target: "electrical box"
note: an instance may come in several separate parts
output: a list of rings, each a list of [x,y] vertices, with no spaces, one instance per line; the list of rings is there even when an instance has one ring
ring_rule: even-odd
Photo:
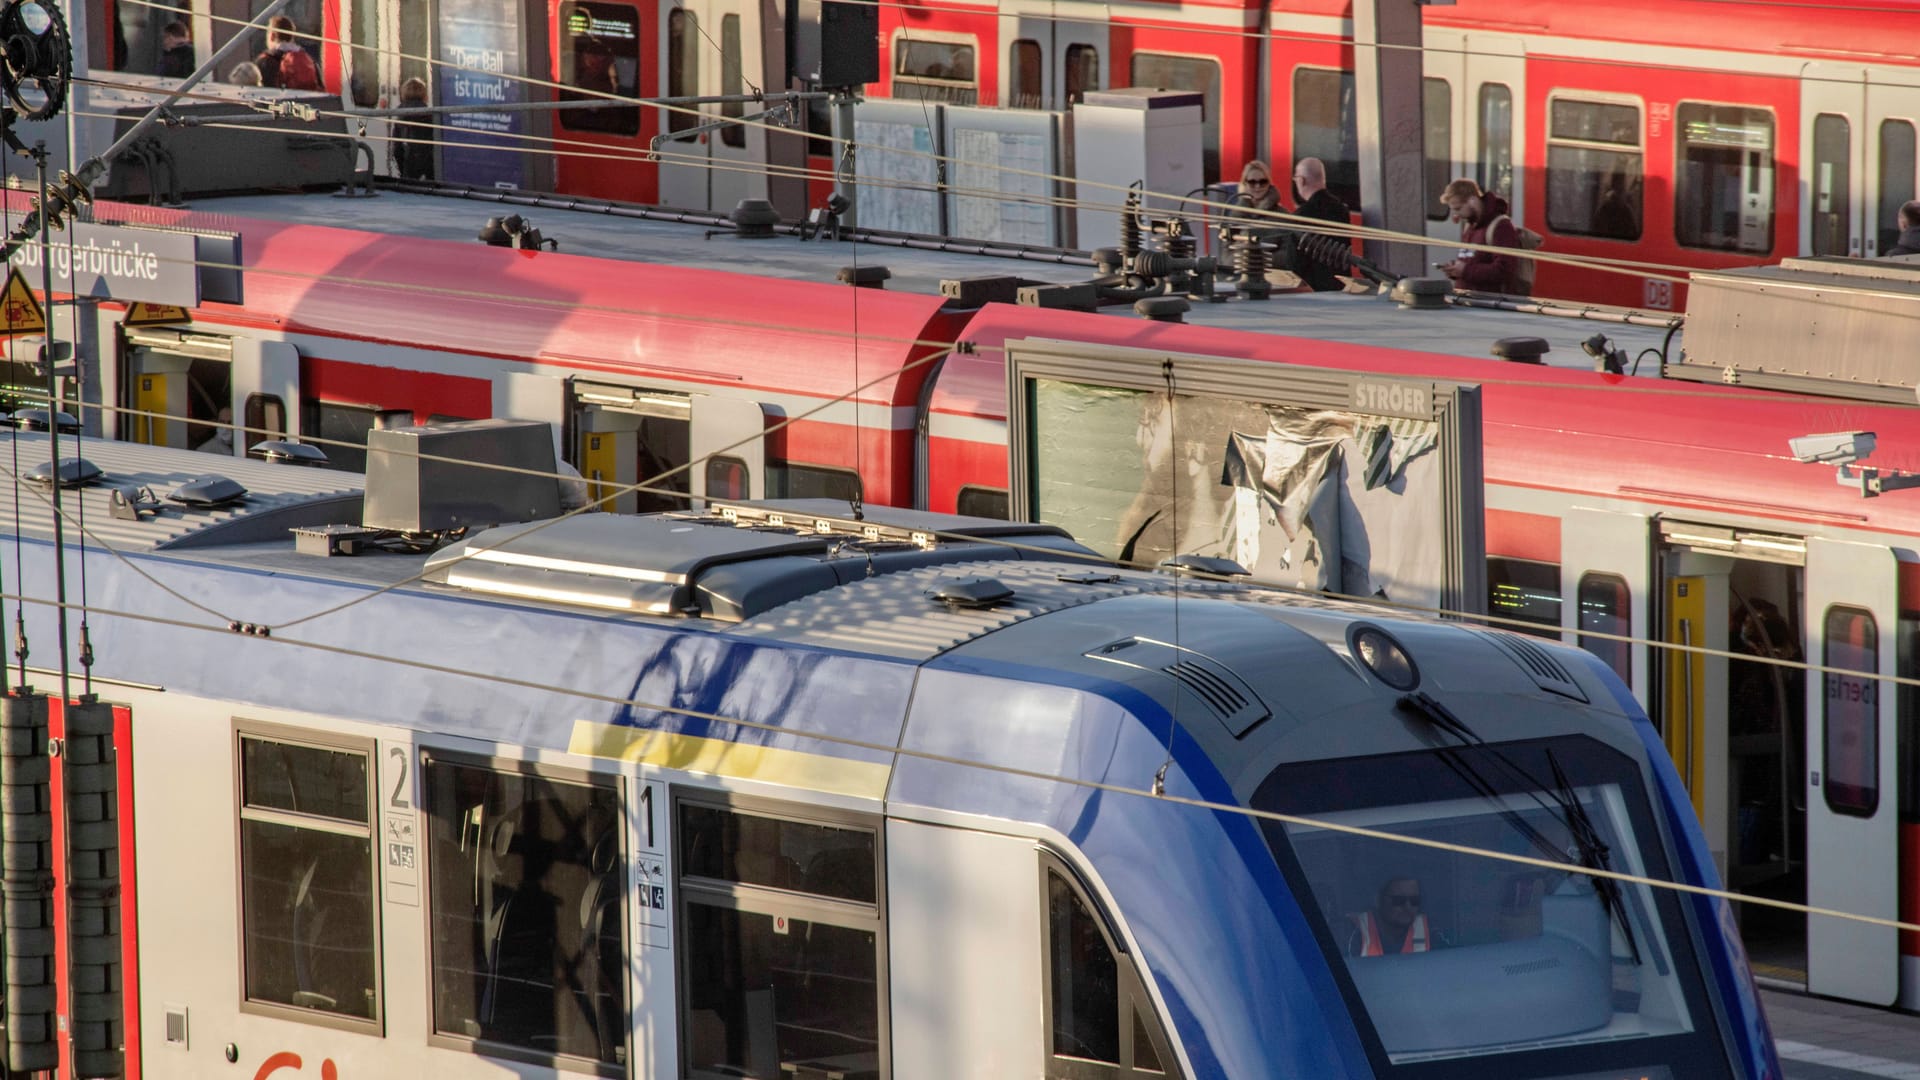
[[[1074,174],[1121,186],[1142,180],[1145,190],[1169,197],[1149,198],[1144,204],[1151,213],[1175,212],[1183,195],[1204,186],[1204,97],[1200,92],[1128,88],[1087,93],[1072,111]],[[1079,186],[1075,246],[1087,249],[1119,245],[1119,210],[1127,197],[1123,190]]]
[[[859,87],[879,80],[879,5],[851,0],[787,0],[788,52],[788,76],[821,88]]]
[[[560,513],[560,496],[552,434],[547,423],[493,419],[369,431],[363,526],[407,532],[431,532],[552,518]],[[510,466],[521,472],[484,467],[492,465]]]

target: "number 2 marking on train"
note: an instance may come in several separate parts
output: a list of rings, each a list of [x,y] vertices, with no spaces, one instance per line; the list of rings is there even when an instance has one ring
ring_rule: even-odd
[[[407,749],[402,746],[390,746],[388,752],[393,761],[393,790],[389,801],[390,807],[403,810],[412,808],[407,789],[410,774]]]

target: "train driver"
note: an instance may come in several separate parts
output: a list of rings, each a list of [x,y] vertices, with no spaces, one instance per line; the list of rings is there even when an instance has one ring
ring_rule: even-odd
[[[1347,941],[1347,955],[1355,957],[1376,957],[1384,955],[1426,952],[1445,942],[1437,939],[1422,908],[1422,890],[1420,880],[1411,876],[1390,878],[1380,889],[1375,910],[1359,912],[1348,916],[1353,925]]]

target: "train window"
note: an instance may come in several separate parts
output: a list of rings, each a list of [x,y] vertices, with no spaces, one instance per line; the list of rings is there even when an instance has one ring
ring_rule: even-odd
[[[1423,78],[1424,145],[1425,149],[1425,201],[1429,219],[1438,221],[1447,219],[1449,210],[1440,200],[1440,195],[1452,177],[1451,156],[1452,135],[1451,114],[1451,86],[1444,78]]]
[[[1903,779],[1897,785],[1900,820],[1910,821],[1920,818],[1920,689],[1910,682],[1897,683],[1896,720],[1897,775]],[[1911,681],[1920,671],[1920,615],[1902,610],[1898,621],[1896,654],[1899,677]]]
[[[1520,853],[1570,867],[1596,860],[1637,878],[1668,879],[1667,849],[1637,761],[1585,736],[1505,742],[1487,747],[1283,765],[1263,780],[1250,801],[1254,809],[1307,818],[1313,823],[1262,822],[1262,829],[1342,988],[1353,1002],[1376,1074],[1478,1076],[1488,1067],[1478,1055],[1510,1054],[1509,1069],[1521,1075],[1592,1075],[1603,1063],[1622,1076],[1640,1076],[1639,1061],[1664,1060],[1676,1076],[1728,1076],[1702,964],[1694,954],[1683,897],[1639,883],[1603,888],[1577,872],[1496,862],[1467,851]],[[1450,847],[1409,847],[1404,837]]]
[[[747,464],[738,458],[723,456],[716,456],[708,459],[705,468],[705,491],[708,498],[727,499],[749,499],[749,472]]]
[[[739,14],[725,14],[721,22],[721,95],[741,96],[745,91],[742,52],[742,22]],[[745,126],[734,124],[722,128],[719,132],[722,143],[729,147],[742,149],[745,145]],[[720,115],[729,118],[744,117],[744,101],[732,101],[720,103]]]
[[[825,498],[851,502],[862,497],[863,486],[858,475],[852,470],[813,465],[788,464],[768,467],[768,480],[772,498]]]
[[[895,65],[893,75],[893,94],[895,98],[933,100],[962,105],[977,104],[977,94],[974,47],[970,44],[946,41],[914,40],[902,35],[894,41]]]
[[[1165,1062],[1172,1060],[1162,1028],[1157,1022],[1151,1000],[1124,953],[1115,947],[1108,922],[1096,912],[1092,901],[1058,858],[1043,855],[1043,896],[1046,912],[1045,1004],[1050,1035],[1045,1076],[1065,1080],[1079,1080],[1166,1075]]]
[[[569,1],[561,3],[558,13],[560,32],[558,75],[564,86],[587,92],[561,89],[561,101],[602,101],[607,94],[630,98],[638,93],[639,55],[639,13],[630,5],[604,2],[582,3]],[[626,135],[639,133],[639,107],[609,105],[595,108],[564,109],[557,114],[564,129]]]
[[[1640,107],[1634,104],[1557,98],[1550,102],[1546,188],[1549,227],[1558,232],[1621,239],[1637,239],[1641,231],[1642,213],[1643,163]]]
[[[626,1060],[625,873],[621,851],[619,795],[612,783],[490,767],[428,757],[424,769],[424,804],[428,817],[429,918],[433,990],[433,1033],[442,1044],[486,1049],[504,1056],[551,1062],[553,1056],[616,1067]]]
[[[1811,202],[1809,217],[1813,255],[1850,255],[1851,233],[1850,123],[1846,117],[1822,113],[1815,118],[1813,129],[1813,166],[1808,190]]]
[[[1630,635],[1630,590],[1624,578],[1614,574],[1589,572],[1581,576],[1577,593],[1579,636],[1578,645],[1602,659],[1624,682],[1631,684],[1631,646],[1629,641],[1587,636],[1591,634]]]
[[[278,396],[258,393],[248,395],[244,405],[243,418],[244,431],[238,437],[245,447],[256,442],[278,438],[287,434],[285,405]]]
[[[1898,212],[1903,204],[1914,199],[1916,194],[1916,170],[1920,163],[1916,157],[1916,134],[1914,124],[1908,120],[1890,119],[1881,123],[1879,135],[1879,197],[1877,218],[1878,232],[1876,251],[1883,254],[1896,245],[1899,237]]]
[[[1678,105],[1675,118],[1676,140],[1675,225],[1677,242],[1686,247],[1764,253],[1773,245],[1774,159],[1774,122],[1770,112],[1757,108],[1684,102]],[[1596,220],[1596,230],[1608,236],[1611,228],[1627,229],[1628,219],[1616,212],[1611,221]],[[1630,239],[1640,233],[1637,223],[1632,226]]]
[[[1490,614],[1535,625],[1500,624],[1501,628],[1558,640],[1561,621],[1560,569],[1557,564],[1494,556],[1487,558],[1488,610]]]
[[[1878,808],[1879,780],[1878,669],[1877,627],[1872,615],[1864,610],[1836,606],[1828,610],[1825,622],[1824,665],[1831,669],[1824,674],[1823,743],[1822,785],[1827,805],[1835,813],[1871,818]]]
[[[1512,92],[1507,85],[1496,83],[1485,83],[1480,86],[1478,105],[1477,181],[1484,190],[1491,191],[1510,201],[1512,197],[1513,177],[1512,151],[1513,141],[1513,115]]]
[[[309,402],[306,406],[309,416],[302,429],[313,434],[328,457],[327,467],[358,472],[365,472],[367,435],[375,426],[381,411],[373,407],[322,402]]]
[[[961,488],[957,495],[955,512],[961,515],[1006,520],[1010,517],[1007,490],[976,485],[966,485]]]
[[[1009,99],[1007,107],[1025,109],[1044,109],[1042,49],[1038,42],[1030,39],[1015,40],[1009,47],[1008,73]]]
[[[1359,185],[1359,162],[1354,77],[1351,72],[1303,67],[1295,70],[1293,82],[1293,158],[1317,157],[1326,165],[1328,190],[1351,208],[1363,205]]]
[[[370,1029],[379,1019],[378,941],[373,848],[369,744],[359,741],[334,745],[243,729],[238,732],[240,768],[240,856],[245,1007],[295,1011],[296,1015]]]
[[[691,1076],[848,1076],[878,1080],[887,1061],[882,904],[877,884],[882,879],[877,832],[865,819],[843,817],[799,821],[773,808],[683,800],[678,803],[676,844],[680,857],[683,1052]]]
[[[699,59],[701,44],[701,34],[694,14],[682,8],[674,8],[668,15],[667,97],[690,97],[699,93]],[[681,106],[667,112],[666,127],[670,133],[692,128],[701,122],[697,108]]]
[[[1137,52],[1131,60],[1131,86],[1196,91],[1203,94],[1203,183],[1217,184],[1220,179],[1221,113],[1222,107],[1220,63],[1209,58]]]
[[[1075,104],[1084,100],[1087,91],[1100,89],[1100,70],[1099,49],[1090,45],[1076,44],[1068,46],[1065,55],[1064,94],[1067,105]]]
[[[363,108],[372,108],[380,105],[381,59],[379,49],[379,16],[382,3],[360,1],[349,3],[348,31],[351,36],[349,47],[346,51],[348,87],[353,105]]]

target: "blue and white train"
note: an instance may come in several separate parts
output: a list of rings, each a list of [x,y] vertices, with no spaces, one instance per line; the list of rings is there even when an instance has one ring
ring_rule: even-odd
[[[117,1076],[283,1079],[567,1074],[776,1080],[1055,1077],[1764,1080],[1781,1074],[1729,907],[1720,899],[1580,874],[1582,866],[1705,886],[1718,884],[1695,815],[1654,729],[1617,678],[1591,654],[1506,633],[1211,579],[1113,567],[1053,527],[820,502],[486,525],[552,513],[556,485],[523,477],[471,484],[420,458],[374,453],[368,477],[226,458],[210,482],[206,454],[92,440],[81,451],[102,475],[63,492],[67,654],[78,662],[83,611],[96,701],[9,709],[6,751],[28,762],[36,722],[51,736],[52,995],[10,990],[8,1051],[16,1064],[53,1052],[59,1076],[106,1075],[54,1034],[76,1024],[121,1024]],[[0,566],[25,603],[30,677],[45,692],[58,634],[51,490],[23,480],[0,484]],[[20,469],[49,460],[45,434],[16,432]],[[117,887],[74,896],[82,861]],[[484,420],[455,427],[478,441],[515,425]],[[9,904],[27,888],[9,842]]]

